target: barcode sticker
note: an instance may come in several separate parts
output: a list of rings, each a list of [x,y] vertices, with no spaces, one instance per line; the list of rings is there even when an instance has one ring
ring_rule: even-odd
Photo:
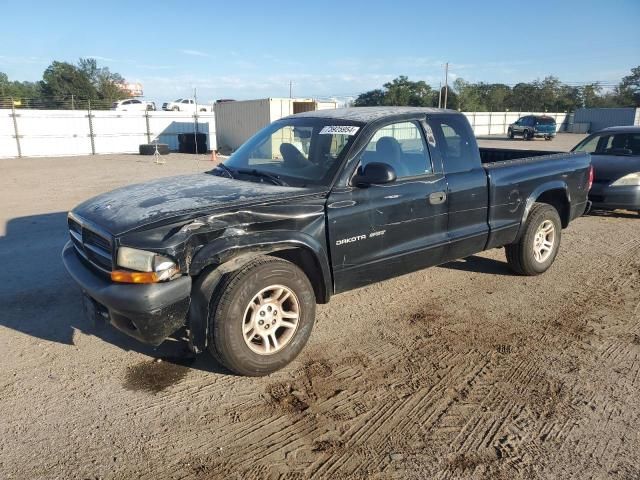
[[[336,134],[347,135],[351,136],[356,134],[360,127],[354,126],[324,126],[320,132],[320,134]]]

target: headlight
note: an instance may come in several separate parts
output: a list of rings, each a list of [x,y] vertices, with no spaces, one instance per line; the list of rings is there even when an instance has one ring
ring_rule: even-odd
[[[632,173],[625,176],[617,180],[610,185],[613,186],[640,186],[640,172]]]
[[[155,283],[168,280],[180,270],[177,265],[171,258],[151,252],[125,247],[119,247],[117,257],[117,266],[130,270],[116,270],[111,273],[111,277],[113,281],[127,283]]]

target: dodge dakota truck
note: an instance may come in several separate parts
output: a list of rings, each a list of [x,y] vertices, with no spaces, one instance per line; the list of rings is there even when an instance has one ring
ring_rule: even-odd
[[[314,324],[316,304],[329,302],[332,295],[494,248],[505,247],[507,263],[517,275],[540,275],[551,266],[559,250],[562,230],[585,210],[592,177],[589,153],[550,154],[517,150],[479,149],[469,124],[462,114],[449,110],[403,107],[368,107],[305,112],[276,121],[253,136],[232,155],[209,172],[169,178],[128,186],[96,197],[77,206],[68,215],[69,240],[61,254],[67,270],[82,290],[87,313],[142,341],[156,346],[180,329],[193,353],[207,350],[232,372],[244,375],[264,375],[284,367],[296,357],[309,338]]]

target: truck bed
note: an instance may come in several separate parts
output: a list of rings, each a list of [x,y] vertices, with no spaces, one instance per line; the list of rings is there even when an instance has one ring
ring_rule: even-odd
[[[479,148],[481,160],[483,164],[493,163],[526,158],[545,156],[562,153],[565,152],[555,151],[545,151],[517,149],[487,148]]]

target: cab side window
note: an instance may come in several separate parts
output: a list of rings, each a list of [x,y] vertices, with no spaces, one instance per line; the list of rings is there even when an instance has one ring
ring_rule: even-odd
[[[480,166],[480,157],[474,134],[464,116],[460,115],[443,115],[439,114],[432,117],[428,121],[434,132],[436,139],[436,146],[443,158],[445,173],[454,173],[468,171]]]
[[[360,166],[362,167],[369,163],[376,162],[385,163],[393,167],[398,178],[418,176],[433,173],[432,164],[421,127],[414,121],[389,124],[379,129],[373,136],[360,156]]]

